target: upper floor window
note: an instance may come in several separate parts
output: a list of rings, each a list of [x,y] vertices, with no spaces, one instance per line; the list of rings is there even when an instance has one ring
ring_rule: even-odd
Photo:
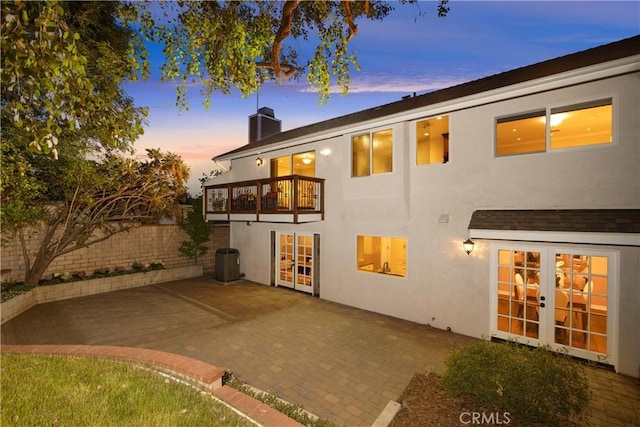
[[[449,116],[441,116],[416,122],[416,165],[443,163],[447,163],[449,159]]]
[[[309,151],[301,153],[279,157],[271,159],[270,164],[270,174],[272,178],[293,175],[315,177],[315,162],[316,158],[315,151]]]
[[[392,172],[393,158],[393,137],[391,128],[379,131],[357,135],[352,137],[352,176],[356,177],[382,173]]]
[[[498,119],[496,126],[496,155],[501,156],[531,153],[585,146],[612,143],[612,99],[606,99],[597,101],[538,111]]]

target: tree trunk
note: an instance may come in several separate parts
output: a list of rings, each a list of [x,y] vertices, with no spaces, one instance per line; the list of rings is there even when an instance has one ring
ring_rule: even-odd
[[[49,247],[57,228],[57,223],[44,225],[45,230],[40,243],[38,252],[31,264],[28,255],[27,243],[21,233],[21,242],[23,254],[25,258],[25,284],[33,287],[38,286],[40,279],[51,263],[57,255],[56,249]]]
[[[33,287],[38,286],[40,280],[43,275],[54,258],[45,256],[41,256],[41,254],[38,254],[30,268],[26,271],[25,276],[25,284]]]

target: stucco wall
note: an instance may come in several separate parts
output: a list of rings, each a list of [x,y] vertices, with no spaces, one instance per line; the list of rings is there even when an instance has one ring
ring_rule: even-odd
[[[132,229],[128,232],[117,234],[106,240],[86,248],[79,249],[54,260],[47,270],[45,276],[52,273],[59,272],[85,271],[89,275],[97,268],[108,268],[123,267],[129,270],[134,262],[146,264],[154,260],[163,262],[166,268],[171,268],[193,264],[193,260],[181,257],[178,251],[181,242],[188,238],[182,229],[177,225],[147,225]],[[1,246],[1,259],[3,274],[2,280],[20,281],[24,279],[25,264],[21,248],[16,238]],[[209,249],[208,253],[198,261],[205,271],[215,269],[215,249],[229,246],[229,228],[225,226],[215,226],[212,231],[210,240],[207,245]],[[26,233],[29,255],[34,258],[39,242],[39,235],[37,231]]]
[[[241,270],[251,280],[266,284],[270,283],[270,234],[272,230],[321,234],[320,294],[321,298],[441,328],[476,337],[490,335],[490,250],[488,241],[479,241],[471,256],[463,253],[461,242],[469,236],[468,225],[473,211],[479,209],[501,209],[640,208],[640,121],[637,108],[640,104],[639,77],[637,73],[521,96],[510,96],[473,106],[439,105],[430,106],[406,119],[394,117],[335,131],[335,137],[319,136],[317,141],[260,154],[266,163],[261,167],[255,166],[255,155],[235,160],[227,180],[238,181],[268,177],[268,158],[312,150],[332,149],[330,156],[316,156],[316,176],[325,178],[325,221],[308,224],[231,223],[231,245],[241,251]],[[496,117],[573,104],[612,97],[614,116],[614,144],[507,157],[494,157],[494,129]],[[620,372],[640,376],[640,292],[637,285],[639,249],[617,247],[621,254],[617,340]],[[394,133],[394,173],[358,178],[351,178],[350,137],[362,129],[373,130],[390,127]],[[358,234],[407,238],[407,277],[402,278],[356,271],[356,238]],[[415,165],[415,120],[448,113],[450,126],[450,156],[447,164]]]

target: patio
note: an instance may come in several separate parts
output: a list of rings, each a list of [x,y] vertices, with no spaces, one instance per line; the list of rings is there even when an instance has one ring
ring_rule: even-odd
[[[389,401],[397,399],[415,372],[442,371],[446,357],[452,349],[472,340],[468,337],[322,300],[297,292],[240,281],[224,286],[202,277],[38,305],[2,326],[2,344],[81,344],[129,346],[161,350],[180,354],[228,369],[254,387],[277,395],[341,426],[370,426],[382,412]],[[600,393],[604,395],[590,419],[593,425],[615,425],[616,416],[632,424],[640,419],[637,408],[640,399],[636,381],[599,369],[593,369]]]

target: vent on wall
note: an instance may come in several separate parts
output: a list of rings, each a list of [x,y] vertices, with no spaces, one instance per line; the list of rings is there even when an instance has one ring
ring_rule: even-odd
[[[249,117],[249,144],[253,143],[270,136],[281,132],[281,120],[275,118],[273,109],[267,107],[263,107],[258,109],[257,113]]]

